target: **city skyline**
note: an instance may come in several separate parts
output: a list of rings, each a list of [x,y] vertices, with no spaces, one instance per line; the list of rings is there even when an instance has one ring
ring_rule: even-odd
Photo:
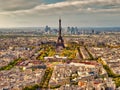
[[[120,20],[119,15],[120,17],[120,1],[118,0],[77,0],[23,0],[17,1],[19,0],[14,0],[8,1],[10,0],[3,1],[5,0],[0,0],[3,3],[0,3],[0,27],[20,27],[33,26],[31,27],[38,26],[43,27],[46,25],[53,27],[57,27],[58,24],[57,21],[59,18],[59,16],[61,16],[63,23],[63,27],[71,26],[86,27],[107,27],[112,26],[119,27]]]

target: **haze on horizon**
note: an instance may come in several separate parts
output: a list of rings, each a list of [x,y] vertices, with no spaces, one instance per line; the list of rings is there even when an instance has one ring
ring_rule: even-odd
[[[54,27],[58,26],[58,22],[59,16],[62,17],[62,25],[67,27],[68,26],[90,27],[94,27],[99,26],[97,27],[118,26],[119,28],[120,24],[120,0],[0,0],[0,27],[14,27],[35,26],[43,26],[48,25],[52,27]]]

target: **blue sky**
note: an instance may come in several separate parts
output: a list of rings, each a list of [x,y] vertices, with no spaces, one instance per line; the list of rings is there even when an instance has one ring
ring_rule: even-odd
[[[62,19],[62,26],[66,27],[69,26],[88,27],[103,27],[116,26],[120,26],[120,0],[0,0],[0,27],[15,27],[34,26],[40,26],[44,27],[44,26],[48,25],[52,27],[57,27],[58,25],[58,20],[60,16]]]

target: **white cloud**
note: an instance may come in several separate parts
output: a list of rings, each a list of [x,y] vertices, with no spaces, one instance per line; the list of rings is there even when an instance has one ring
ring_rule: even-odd
[[[63,2],[54,3],[50,4],[48,4],[41,2],[44,0],[0,0],[1,4],[0,2],[0,20],[1,18],[0,26],[6,26],[4,27],[11,25],[15,26],[20,25],[37,25],[35,24],[39,25],[40,23],[44,25],[47,23],[52,24],[50,20],[49,22],[50,18],[52,21],[59,16],[62,16],[66,18],[63,18],[69,20],[68,24],[69,23],[71,23],[76,20],[77,23],[79,24],[83,22],[85,21],[86,22],[82,24],[84,25],[86,23],[90,22],[89,24],[94,20],[95,22],[101,20],[102,17],[103,21],[103,24],[106,18],[111,19],[111,22],[116,21],[114,22],[118,21],[119,23],[120,7],[120,0],[67,0]],[[82,22],[81,21],[81,19],[83,19]],[[99,17],[100,15],[101,17],[101,18]],[[119,24],[117,23],[116,23],[117,25]],[[67,16],[69,15],[70,17]],[[91,17],[89,16],[92,15]],[[71,18],[70,20],[68,19]],[[55,24],[54,22],[53,25]],[[86,18],[87,16],[87,20]],[[105,14],[106,13],[108,14]]]
[[[63,2],[61,2],[50,4],[45,4],[38,0],[36,0],[36,3],[35,0],[11,0],[11,2],[9,2],[9,0],[6,1],[8,2],[6,2],[2,0],[0,0],[1,1],[2,1],[6,4],[11,6],[2,6],[5,5],[1,3],[0,6],[0,8],[3,10],[0,10],[1,11],[0,14],[9,15],[20,15],[33,14],[37,13],[36,14],[46,15],[51,14],[56,14],[56,13],[60,14],[65,13],[84,12],[88,13],[86,12],[94,12],[92,13],[98,12],[96,13],[103,12],[114,12],[119,13],[120,11],[120,0],[67,0]]]
[[[34,8],[37,4],[38,5],[42,4],[42,1],[40,0],[0,0],[0,11],[11,11],[22,10]]]

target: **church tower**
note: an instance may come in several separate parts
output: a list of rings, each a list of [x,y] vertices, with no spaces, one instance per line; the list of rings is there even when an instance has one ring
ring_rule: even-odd
[[[64,43],[64,41],[61,35],[61,29],[62,31],[61,23],[61,19],[59,19],[59,33],[56,45],[57,50],[59,48],[65,48]]]

